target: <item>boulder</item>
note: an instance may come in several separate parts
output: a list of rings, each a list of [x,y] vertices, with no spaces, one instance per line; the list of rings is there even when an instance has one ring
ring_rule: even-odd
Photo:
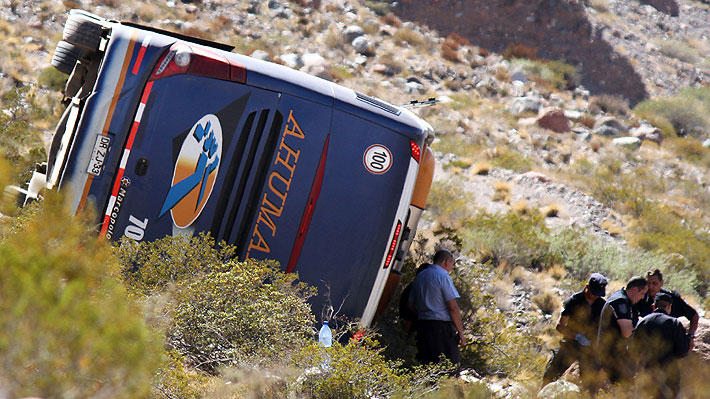
[[[540,115],[535,122],[541,127],[559,133],[570,132],[570,122],[564,114],[564,111],[558,108],[551,107],[540,112]]]
[[[299,54],[293,53],[289,53],[285,54],[280,57],[284,64],[292,68],[297,69],[301,68],[305,65],[303,60],[301,56]]]
[[[615,119],[614,117],[606,116],[607,117],[602,117],[598,119],[595,123],[595,130],[603,126],[608,126],[623,134],[628,133],[628,127],[624,124]]]
[[[350,43],[356,38],[364,35],[364,30],[362,27],[355,25],[351,25],[346,28],[343,32],[343,36],[344,40],[346,43]]]
[[[581,389],[575,384],[571,382],[563,380],[559,380],[548,384],[538,392],[537,399],[581,399],[582,397]]]
[[[538,113],[543,106],[542,98],[536,97],[531,97],[527,96],[525,97],[519,97],[514,99],[511,103],[509,107],[510,112],[514,115],[518,116],[524,113],[529,112]]]
[[[270,57],[268,53],[266,51],[262,50],[255,50],[249,55],[253,58],[255,58],[264,61],[270,61]]]
[[[530,81],[529,80],[526,75],[523,71],[515,71],[510,75],[510,79],[512,82],[519,81],[523,83],[527,83]]]
[[[641,145],[641,140],[636,137],[620,137],[612,140],[612,144],[614,145],[631,149],[638,149]]]
[[[374,53],[373,43],[364,36],[359,36],[354,39],[351,44],[356,51],[361,54],[366,55],[373,55]]]
[[[655,142],[661,145],[662,139],[662,135],[661,130],[657,128],[646,124],[642,124],[642,125],[636,128],[632,129],[631,133],[633,137],[639,138],[641,140],[647,140]]]
[[[598,135],[607,136],[616,136],[622,133],[617,129],[611,126],[603,125],[598,127],[594,128],[593,133]]]

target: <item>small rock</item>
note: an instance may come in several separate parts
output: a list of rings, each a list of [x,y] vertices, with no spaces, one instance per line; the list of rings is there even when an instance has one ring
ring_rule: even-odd
[[[529,80],[523,71],[516,71],[510,75],[510,80],[514,82],[519,81],[524,83],[528,83],[530,81]]]
[[[621,133],[628,133],[628,127],[614,118],[609,116],[605,116],[607,117],[602,117],[598,119],[595,123],[595,128],[603,126],[609,126],[615,129]]]
[[[580,120],[583,116],[582,112],[574,110],[564,110],[564,114],[568,119],[573,120]]]
[[[639,138],[633,137],[620,137],[612,140],[612,144],[618,146],[632,149],[636,149],[640,147],[641,145],[641,141]]]
[[[289,54],[285,54],[280,57],[284,64],[290,67],[295,69],[299,69],[305,65],[303,60],[299,54],[293,53],[287,53]]]
[[[710,148],[710,139],[707,139],[703,141],[702,146],[706,148]]]
[[[580,388],[574,383],[564,380],[559,380],[548,384],[539,391],[537,397],[539,399],[581,399],[582,397]]]
[[[617,129],[613,127],[605,125],[603,125],[594,129],[593,132],[595,134],[605,136],[616,136],[620,134],[621,132]]]
[[[631,131],[633,137],[637,137],[641,140],[647,140],[655,142],[661,145],[662,139],[662,133],[659,128],[644,124],[643,124],[637,128],[636,128]]]
[[[364,35],[364,31],[362,27],[354,25],[351,25],[346,28],[343,32],[343,37],[345,41],[345,42],[350,43],[356,38]]]
[[[539,126],[552,131],[559,133],[570,132],[570,123],[562,110],[558,108],[549,108],[542,111],[536,121]]]
[[[364,36],[359,36],[354,39],[351,44],[356,51],[361,54],[366,55],[373,55],[373,46],[371,41]]]
[[[250,56],[257,59],[264,61],[270,61],[270,57],[268,53],[266,51],[262,50],[256,50],[252,52]]]
[[[538,97],[533,97],[527,96],[525,97],[519,97],[514,99],[511,103],[509,107],[511,113],[516,116],[520,115],[527,112],[531,112],[538,113],[543,106],[542,99]]]

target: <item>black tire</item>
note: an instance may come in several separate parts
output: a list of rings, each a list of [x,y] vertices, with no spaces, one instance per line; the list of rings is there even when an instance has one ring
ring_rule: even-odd
[[[70,13],[65,24],[63,32],[63,39],[68,42],[73,44],[89,52],[93,52],[97,50],[100,43],[103,27],[98,20],[91,16],[84,13]]]
[[[58,70],[66,74],[70,74],[74,68],[74,67],[83,54],[83,50],[71,43],[64,41],[58,42],[51,60],[51,65],[53,66]]]

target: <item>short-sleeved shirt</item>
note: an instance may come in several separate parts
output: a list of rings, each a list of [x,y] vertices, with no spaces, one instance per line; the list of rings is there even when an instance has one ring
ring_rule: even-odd
[[[617,352],[626,349],[626,344],[625,339],[622,335],[618,320],[626,319],[631,321],[633,326],[636,325],[638,318],[633,308],[632,303],[623,288],[613,294],[606,302],[604,306],[600,317],[599,334],[598,338],[602,347],[612,352]]]
[[[446,303],[452,299],[460,297],[447,271],[439,265],[432,265],[425,270],[418,274],[413,283],[411,292],[409,297],[409,301],[415,304],[418,320],[436,320],[449,321],[451,320]]]
[[[690,321],[697,314],[696,310],[685,301],[677,291],[669,290],[661,287],[660,292],[671,295],[673,299],[670,316],[678,318],[679,317],[684,317]],[[643,317],[652,313],[653,311],[653,304],[654,300],[647,293],[644,298],[636,304],[634,305],[640,317]]]
[[[560,316],[565,316],[569,318],[566,327],[576,333],[582,334],[590,340],[596,336],[601,311],[605,303],[605,299],[598,298],[590,305],[586,300],[584,290],[574,294],[565,300],[563,304],[563,310]]]

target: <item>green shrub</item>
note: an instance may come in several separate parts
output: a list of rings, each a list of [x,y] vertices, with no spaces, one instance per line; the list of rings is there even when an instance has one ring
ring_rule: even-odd
[[[677,40],[663,40],[656,43],[659,47],[659,51],[664,55],[689,63],[696,63],[700,61],[700,57],[697,51],[687,43]]]
[[[534,161],[529,159],[521,153],[513,151],[505,147],[497,147],[494,152],[491,153],[490,158],[490,163],[496,167],[512,170],[521,173],[529,172],[535,165]]]
[[[528,214],[513,213],[499,214],[491,214],[481,212],[464,222],[461,235],[464,239],[464,249],[478,253],[479,259],[483,262],[490,260],[495,265],[505,264],[511,267],[520,266],[528,268],[539,268],[551,265],[551,259],[549,258],[548,245],[542,235],[548,231],[543,216],[537,212]],[[490,259],[480,258],[484,255]]]
[[[651,120],[662,118],[670,122],[674,129],[677,135],[682,137],[688,135],[698,138],[703,138],[707,137],[710,130],[710,117],[707,112],[710,103],[707,99],[707,89],[687,89],[682,91],[677,95],[672,97],[655,100],[646,100],[636,105],[633,111],[640,118]]]
[[[367,0],[369,1],[365,1],[365,6],[372,10],[375,13],[380,16],[384,16],[390,12],[390,3],[383,1],[371,1]]]
[[[54,195],[48,195],[33,214],[27,216],[4,237],[0,245],[0,307],[3,315],[0,320],[0,377],[4,395],[9,397],[82,398],[88,397],[145,398],[149,395],[151,376],[157,367],[160,357],[157,337],[145,326],[140,309],[128,298],[124,289],[116,279],[116,264],[111,260],[109,246],[98,240],[90,224],[69,214],[63,202]]]
[[[560,61],[550,61],[536,60],[525,58],[514,58],[511,62],[511,69],[519,68],[526,73],[531,80],[540,80],[548,82],[555,87],[562,89],[567,87],[570,84],[574,84],[579,80],[577,68],[573,66]]]
[[[710,168],[710,151],[707,147],[703,146],[701,142],[693,137],[687,137],[683,138],[675,138],[664,140],[664,147],[669,149],[678,157],[706,168]]]
[[[64,89],[67,79],[67,75],[61,72],[53,67],[48,67],[41,70],[38,78],[38,82],[41,86],[57,91],[61,91]]]
[[[200,399],[202,398],[208,378],[197,371],[188,369],[184,363],[184,357],[176,351],[172,350],[167,353],[163,363],[156,373],[153,383],[153,390],[152,397],[156,399],[161,398]]]
[[[20,185],[29,179],[36,163],[47,160],[38,130],[34,129],[31,121],[41,119],[45,112],[34,103],[35,99],[28,86],[14,88],[0,94],[0,137],[0,154],[14,166],[14,174],[11,179]]]
[[[229,267],[228,261],[234,257],[236,248],[221,242],[218,246],[212,237],[206,233],[201,233],[196,236],[170,236],[151,242],[139,242],[123,237],[114,251],[121,266],[121,275],[132,291],[148,295],[163,289],[166,285],[195,278],[210,272],[227,271]]]
[[[434,181],[431,188],[427,201],[427,210],[430,217],[439,217],[446,221],[456,221],[466,217],[471,214],[469,204],[473,203],[475,199],[472,193],[469,193],[461,189],[459,185],[446,181]]]
[[[506,314],[498,311],[494,296],[487,293],[487,287],[492,276],[490,265],[478,263],[455,268],[452,276],[460,296],[458,303],[461,308],[463,325],[469,344],[461,351],[461,367],[473,369],[482,374],[515,377],[539,374],[544,367],[545,358],[542,354],[542,342],[532,334],[518,330],[519,325],[532,325],[531,315]]]
[[[352,340],[345,344],[334,342],[332,347],[324,348],[314,343],[303,348],[294,358],[295,365],[305,372],[291,385],[293,392],[315,399],[322,398],[334,399],[369,398],[375,397],[418,398],[430,397],[431,392],[437,390],[438,384],[454,371],[454,366],[446,360],[438,364],[414,367],[409,370],[402,368],[400,361],[386,360],[382,353],[383,349],[373,337],[365,337],[357,341]]]
[[[184,356],[195,367],[212,373],[221,365],[231,366],[269,364],[276,360],[287,359],[292,352],[305,345],[313,335],[314,317],[306,300],[314,293],[314,289],[306,287],[305,283],[297,283],[297,275],[282,273],[275,262],[249,260],[244,262],[233,261],[224,266],[229,270],[211,272],[180,285],[177,291],[173,325],[168,333],[168,343]]]

